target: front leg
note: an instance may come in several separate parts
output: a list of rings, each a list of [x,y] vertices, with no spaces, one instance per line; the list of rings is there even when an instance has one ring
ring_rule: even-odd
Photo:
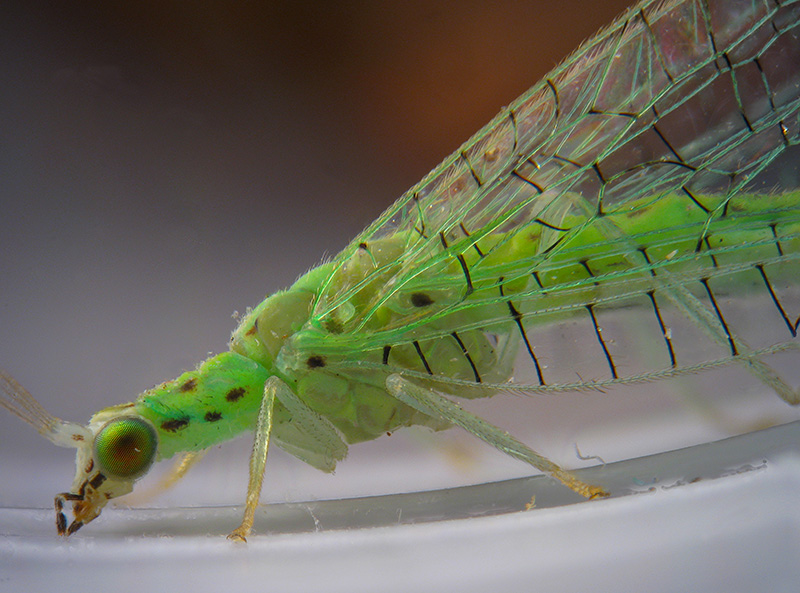
[[[209,449],[203,449],[205,450],[185,452],[173,466],[167,474],[155,485],[141,492],[134,492],[124,496],[118,503],[127,506],[140,506],[175,486],[188,472],[191,468],[205,456]]]
[[[528,447],[513,437],[508,433],[465,410],[446,397],[434,391],[420,387],[396,374],[391,374],[386,381],[387,389],[392,396],[421,412],[459,426],[504,453],[531,465],[543,472],[557,479],[569,488],[587,498],[593,498],[609,496],[602,488],[585,483],[572,474]]]
[[[266,381],[263,398],[259,409],[252,452],[250,460],[248,489],[244,514],[242,524],[227,536],[229,540],[246,542],[246,537],[250,534],[254,520],[255,512],[259,502],[273,421],[273,411],[276,393],[277,389],[287,389],[286,385],[277,377],[273,376]]]

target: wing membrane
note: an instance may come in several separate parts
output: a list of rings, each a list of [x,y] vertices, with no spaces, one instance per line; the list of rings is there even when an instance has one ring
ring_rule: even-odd
[[[335,258],[315,302],[312,320],[292,341],[297,352],[327,353],[333,366],[368,366],[475,383],[507,380],[515,363],[511,354],[523,344],[540,387],[549,383],[533,343],[550,326],[567,321],[585,328],[581,340],[595,343],[596,376],[607,375],[610,381],[647,378],[741,357],[759,378],[781,391],[759,360],[761,354],[793,347],[800,306],[797,279],[800,250],[800,8],[797,2],[717,2],[710,0],[646,2],[634,7],[511,105],[392,206]],[[659,361],[625,368],[611,337],[614,311],[631,307],[650,312],[649,341],[658,343]],[[721,298],[756,292],[784,328],[754,347],[742,313],[730,314]],[[699,363],[686,337],[695,333],[709,344]],[[685,328],[676,340],[670,336],[677,327]]]

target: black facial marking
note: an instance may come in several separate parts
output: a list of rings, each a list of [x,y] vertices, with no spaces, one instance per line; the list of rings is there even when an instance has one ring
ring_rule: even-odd
[[[107,477],[101,473],[99,473],[89,481],[89,486],[96,490],[103,484]]]
[[[187,392],[191,391],[195,389],[198,383],[197,378],[193,378],[188,380],[182,384],[178,388],[180,392]]]
[[[245,395],[245,388],[237,387],[232,389],[226,394],[225,399],[229,402],[236,402]]]
[[[429,295],[425,293],[420,292],[416,292],[411,295],[410,299],[413,306],[418,307],[423,307],[428,306],[434,303],[433,299]]]
[[[164,422],[160,425],[162,429],[168,432],[177,432],[177,431],[185,428],[189,424],[189,420],[185,418],[180,419],[175,419]]]
[[[216,422],[220,420],[221,420],[222,416],[221,412],[211,411],[205,414],[204,419],[208,422]]]
[[[325,366],[326,364],[324,357],[317,355],[313,355],[315,356],[310,356],[307,360],[307,366],[312,369],[315,368],[320,368]]]

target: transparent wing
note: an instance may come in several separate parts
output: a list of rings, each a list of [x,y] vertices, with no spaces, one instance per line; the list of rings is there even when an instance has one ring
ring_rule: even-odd
[[[761,358],[795,347],[800,303],[797,279],[800,250],[800,3],[765,0],[683,0],[646,2],[632,8],[501,113],[392,206],[329,264],[330,272],[317,296],[311,321],[288,345],[298,367],[312,354],[339,368],[381,369],[437,378],[454,389],[521,376],[514,353],[526,350],[530,381],[539,387],[568,388],[612,382],[645,380],[724,364],[738,358],[787,400],[798,396]],[[736,295],[745,293],[769,310],[775,327],[752,329],[745,309],[734,307]],[[631,331],[627,308],[643,312],[639,341],[648,344],[646,353],[613,335],[619,327]],[[574,342],[594,343],[594,355],[583,370],[571,354]],[[560,338],[546,328],[558,325]]]

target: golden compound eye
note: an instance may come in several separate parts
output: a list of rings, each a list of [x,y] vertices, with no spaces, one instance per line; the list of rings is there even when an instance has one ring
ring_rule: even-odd
[[[123,417],[110,421],[101,428],[94,441],[94,450],[95,458],[100,465],[102,471],[110,476],[133,479],[140,476],[147,471],[154,460],[157,446],[157,436],[153,427],[147,421],[133,417]]]

